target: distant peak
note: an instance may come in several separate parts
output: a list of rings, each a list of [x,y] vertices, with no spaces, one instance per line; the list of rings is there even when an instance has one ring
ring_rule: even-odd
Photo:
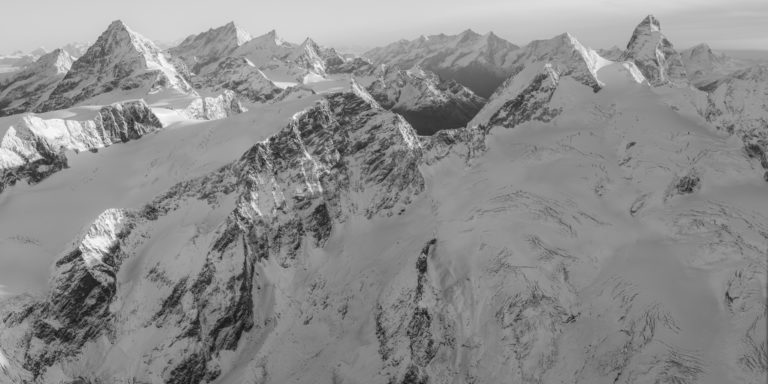
[[[700,43],[690,48],[691,51],[711,51],[711,50],[710,46],[706,43]]]
[[[660,23],[656,17],[652,15],[647,15],[641,22],[638,26],[637,28],[647,28],[651,31],[660,31],[661,29]]]
[[[70,69],[73,62],[74,61],[71,55],[61,48],[57,48],[50,52],[43,55],[36,61],[37,67],[53,67],[59,73],[66,73]]]
[[[470,28],[469,28],[465,30],[459,35],[479,36],[479,34],[474,31]]]
[[[579,47],[583,46],[581,44],[575,36],[568,32],[566,32],[556,36],[551,40],[555,40],[567,45],[578,47]]]
[[[112,22],[107,29],[108,31],[113,30],[123,30],[127,31],[131,30],[128,27],[122,20],[119,19]]]
[[[317,47],[318,47],[318,45],[312,38],[308,37],[307,37],[302,44],[302,46]]]

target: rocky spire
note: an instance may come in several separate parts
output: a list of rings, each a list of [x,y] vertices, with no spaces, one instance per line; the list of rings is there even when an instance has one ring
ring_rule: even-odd
[[[683,85],[687,84],[686,72],[680,55],[674,48],[672,44],[662,33],[659,21],[652,15],[647,15],[635,29],[624,53],[619,59],[634,62],[652,86],[670,85]]]

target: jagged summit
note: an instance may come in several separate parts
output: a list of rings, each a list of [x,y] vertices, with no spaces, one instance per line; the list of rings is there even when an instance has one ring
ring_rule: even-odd
[[[654,86],[669,85],[683,86],[687,84],[687,75],[680,55],[674,48],[672,44],[662,33],[659,21],[654,16],[649,15],[636,27],[627,45],[625,52],[620,56],[620,60],[634,61],[649,83]]]
[[[96,96],[117,91],[129,92],[134,97],[121,97],[121,99],[141,97],[149,93],[154,93],[166,89],[184,93],[192,92],[190,85],[182,78],[155,44],[132,30],[119,19],[110,24],[108,28],[86,52],[72,64],[71,69],[38,110],[45,111],[69,107]]]

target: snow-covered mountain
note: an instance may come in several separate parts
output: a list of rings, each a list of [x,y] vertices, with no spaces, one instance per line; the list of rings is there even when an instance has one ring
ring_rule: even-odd
[[[229,55],[236,49],[252,39],[249,33],[237,26],[233,21],[223,26],[203,32],[199,34],[190,36],[185,39],[178,45],[168,50],[170,54],[183,60],[189,69],[196,73],[202,68]]]
[[[718,129],[734,134],[743,141],[745,152],[751,157],[756,159],[764,170],[764,180],[768,181],[768,65],[757,65],[743,70],[737,71],[707,86],[707,92],[706,101],[699,104],[701,114]]]
[[[233,55],[245,57],[266,73],[270,80],[281,82],[306,83],[317,79],[321,79],[330,74],[337,73],[351,73],[371,64],[359,58],[345,58],[333,49],[321,46],[309,37],[299,45],[289,43],[280,38],[273,29],[266,34],[253,39],[236,50]]]
[[[539,40],[533,41],[515,53],[509,60],[510,76],[495,92],[484,107],[471,121],[470,125],[496,126],[500,125],[511,127],[531,119],[549,121],[560,112],[564,104],[570,104],[574,100],[553,98],[561,77],[568,76],[569,87],[586,87],[591,92],[597,92],[602,86],[596,75],[597,69],[608,62],[593,50],[585,47],[571,34],[565,33],[548,40]]]
[[[366,88],[371,95],[383,108],[391,110],[400,114],[411,124],[419,135],[431,135],[440,130],[464,127],[477,113],[487,101],[476,95],[472,91],[452,80],[444,81],[436,75],[417,66],[408,70],[382,65],[374,74],[374,79]]]
[[[60,48],[65,51],[74,58],[78,58],[84,54],[90,46],[90,42],[82,43],[74,42],[76,43],[70,43]]]
[[[510,61],[513,53],[518,47],[490,32],[482,36],[471,30],[467,30],[457,35],[447,35],[443,34],[420,37],[414,40],[401,40],[386,46],[373,49],[365,53],[364,57],[369,58],[375,65],[385,64],[402,68],[409,68],[418,65],[425,69],[436,73],[444,79],[456,81],[466,86],[481,97],[488,97],[510,74]]]
[[[262,102],[270,100],[279,94],[282,90],[266,77],[266,75],[247,59],[242,57],[233,57],[229,56],[224,59],[219,61],[215,68],[202,75],[193,77],[192,81],[195,89],[205,90],[209,92],[221,92],[224,90],[231,90],[241,97],[251,102]]]
[[[503,62],[509,76],[468,126],[421,136],[393,107],[442,105],[477,98],[457,83],[443,82],[422,63],[408,70],[385,67],[373,77],[328,81],[317,73],[327,62],[320,46],[283,44],[274,34],[249,41],[192,76],[221,96],[202,95],[181,111],[168,102],[127,102],[0,118],[2,183],[0,198],[0,383],[253,384],[286,383],[560,383],[593,384],[668,383],[764,383],[768,375],[768,207],[766,203],[768,69],[760,66],[738,71],[701,89],[684,86],[675,53],[651,16],[639,26],[622,60],[607,60],[566,33],[509,52]],[[240,111],[231,77],[260,88],[272,72],[302,70],[318,77]],[[652,46],[656,62],[644,53]]]
[[[604,58],[609,60],[616,61],[620,60],[621,56],[624,52],[624,50],[616,46],[612,46],[611,48],[605,49],[598,49],[597,51],[600,56]]]
[[[698,87],[705,87],[713,82],[722,78],[731,73],[748,66],[747,63],[731,58],[724,54],[715,54],[706,43],[702,43],[681,52],[682,61],[686,69],[687,75],[692,84]]]
[[[92,120],[47,119],[29,114],[19,115],[10,124],[0,142],[0,191],[21,181],[31,184],[37,183],[54,173],[68,167],[66,151],[95,151],[113,144],[137,139],[162,127],[160,120],[143,101],[129,101],[106,106],[101,108]]]
[[[629,60],[634,62],[652,86],[671,85],[684,85],[688,83],[685,67],[681,56],[675,49],[672,44],[662,33],[659,21],[652,15],[647,15],[635,29],[624,52],[620,57],[621,61]]]
[[[370,64],[359,59],[344,58],[333,49],[322,47],[308,37],[301,45],[290,44],[279,37],[274,30],[264,35],[253,38],[233,23],[189,37],[179,45],[169,50],[177,69],[199,90],[205,93],[212,91],[217,92],[221,89],[229,89],[245,100],[252,102],[262,102],[274,98],[280,90],[288,86],[325,80],[330,73],[350,73]]]
[[[86,102],[93,103],[139,97],[157,93],[161,91],[180,95],[193,93],[192,87],[183,79],[161,51],[150,41],[128,28],[123,22],[118,20],[111,23],[109,27],[85,53],[73,63],[71,68],[47,99],[36,110],[47,111],[65,108]]]
[[[41,102],[47,99],[50,94],[64,77],[71,67],[73,62],[73,57],[63,49],[57,49],[42,56],[34,63],[5,80],[0,82],[0,117],[30,111],[38,107]]]

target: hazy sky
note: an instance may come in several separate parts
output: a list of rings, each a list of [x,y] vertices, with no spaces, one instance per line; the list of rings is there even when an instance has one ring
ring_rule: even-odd
[[[156,41],[172,41],[233,20],[255,36],[274,28],[287,41],[300,42],[309,35],[322,44],[334,46],[377,46],[402,38],[413,39],[421,34],[456,33],[468,28],[480,33],[491,31],[519,45],[534,39],[548,38],[563,32],[571,32],[584,44],[595,48],[626,44],[635,25],[647,14],[652,13],[660,20],[664,32],[677,47],[683,48],[702,42],[708,42],[715,49],[768,49],[768,0],[653,0],[639,1],[617,0],[391,0],[368,1],[356,0],[204,0],[0,0],[0,53],[8,53],[17,49],[28,51],[40,46],[50,49],[75,41],[94,41],[113,19],[121,19],[133,29]]]

